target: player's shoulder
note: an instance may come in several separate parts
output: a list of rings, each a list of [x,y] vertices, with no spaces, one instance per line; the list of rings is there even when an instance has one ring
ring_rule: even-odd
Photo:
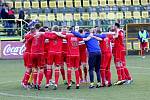
[[[66,37],[72,37],[75,36],[71,33],[68,33],[67,32]]]
[[[66,32],[61,32],[61,34],[66,35]]]

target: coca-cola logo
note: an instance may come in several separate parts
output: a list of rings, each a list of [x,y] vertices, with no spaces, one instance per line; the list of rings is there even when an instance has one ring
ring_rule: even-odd
[[[21,55],[23,55],[23,53],[25,49],[25,45],[17,46],[12,46],[11,44],[7,44],[4,48],[3,51],[3,55],[7,56],[12,55],[16,56]]]

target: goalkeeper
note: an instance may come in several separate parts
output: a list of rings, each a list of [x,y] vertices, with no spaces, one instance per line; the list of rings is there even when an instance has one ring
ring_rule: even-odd
[[[149,33],[145,30],[143,28],[139,31],[138,36],[138,38],[140,42],[140,46],[141,50],[140,55],[141,53],[142,58],[145,58],[145,51],[148,52],[148,41]]]

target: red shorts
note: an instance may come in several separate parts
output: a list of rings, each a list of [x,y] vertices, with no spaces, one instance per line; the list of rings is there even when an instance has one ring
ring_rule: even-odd
[[[48,52],[44,52],[44,54],[45,64],[48,64]]]
[[[87,61],[87,55],[86,51],[80,51],[80,62],[82,63],[86,63]]]
[[[67,53],[63,52],[62,55],[62,62],[66,62],[67,60]]]
[[[31,60],[32,58],[31,62],[32,60],[32,66],[35,67],[44,67],[45,61],[44,62],[45,58],[44,60],[44,54],[31,54]]]
[[[68,61],[67,65],[68,63],[67,67],[70,68],[79,68],[80,57],[78,56],[68,56]]]
[[[30,57],[30,53],[26,52],[24,52],[23,56],[24,62],[24,66],[28,68],[31,68],[32,66],[31,58]]]
[[[144,49],[148,47],[148,42],[145,42],[140,44],[141,49]]]
[[[115,63],[119,62],[123,63],[122,64],[126,62],[125,58],[126,60],[125,55],[126,57],[126,51],[124,50],[117,50],[115,51],[114,52],[114,61]]]
[[[112,54],[110,53],[102,53],[101,58],[101,67],[99,68],[107,70],[110,69],[111,62]]]
[[[48,55],[48,65],[53,65],[53,63],[56,65],[61,65],[61,58],[62,60],[61,56],[62,58],[62,53],[60,53],[50,52]]]
[[[64,62],[68,63],[67,59],[68,61],[67,53],[63,52],[62,51],[61,61],[61,65],[64,66]]]

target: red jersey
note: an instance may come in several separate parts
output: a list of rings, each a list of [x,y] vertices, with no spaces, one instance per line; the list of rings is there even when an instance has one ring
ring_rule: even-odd
[[[67,51],[67,42],[64,38],[63,40],[62,50],[65,54]],[[66,32],[62,32],[63,35],[66,35]]]
[[[45,35],[46,38],[49,39],[49,43],[47,43],[47,48],[49,52],[55,52],[56,51],[55,46],[55,40],[57,37],[55,33],[51,32],[46,32]]]
[[[79,56],[79,38],[76,37],[72,34],[68,34],[66,35],[67,45],[67,55],[70,56]]]
[[[49,51],[50,52],[61,53],[62,51],[63,39],[55,34],[55,32],[48,32],[44,34],[47,36],[45,37],[49,39],[49,44],[48,48],[50,49],[48,49]]]
[[[25,36],[25,48],[26,48],[24,52],[26,52],[30,53],[31,51],[31,47],[32,41],[31,40],[33,37],[34,36],[29,33],[28,32]]]
[[[32,39],[31,52],[33,54],[44,54],[44,50],[45,40],[45,36],[43,34],[37,37],[35,37]]]
[[[80,52],[86,52],[86,47],[85,43],[82,43],[85,41],[81,41],[79,45],[79,48]]]
[[[125,49],[124,42],[124,34],[123,30],[118,30],[118,38],[115,38],[114,41],[114,49],[119,49],[120,50]]]
[[[104,53],[111,53],[111,45],[110,47],[111,40],[107,37],[105,38],[101,41],[100,40],[100,44],[101,52]]]
[[[49,43],[45,43],[44,50],[46,52],[48,52],[49,47]],[[45,38],[47,35],[47,33],[45,33]]]
[[[63,41],[62,52],[66,53],[67,51],[67,42],[64,38]]]

